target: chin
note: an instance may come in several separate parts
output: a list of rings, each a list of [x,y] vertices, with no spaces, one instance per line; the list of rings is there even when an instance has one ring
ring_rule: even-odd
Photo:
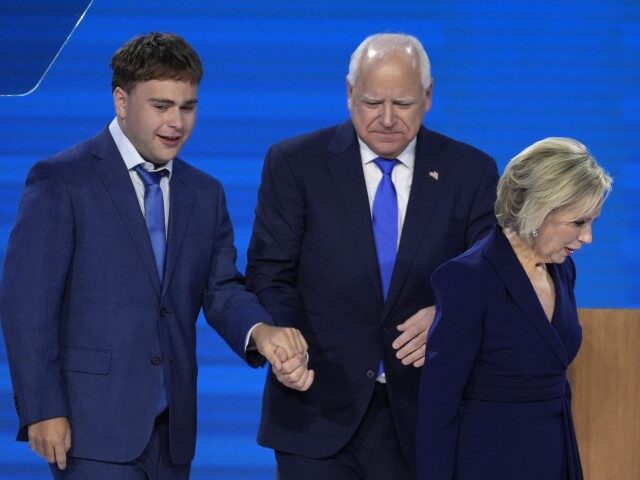
[[[380,148],[378,147],[373,151],[384,158],[396,158],[403,151],[396,149],[392,149],[387,146],[387,148]]]

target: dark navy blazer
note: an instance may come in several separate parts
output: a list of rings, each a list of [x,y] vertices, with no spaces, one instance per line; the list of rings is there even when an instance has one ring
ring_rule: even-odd
[[[496,162],[479,150],[421,127],[417,139],[414,172],[408,206],[387,301],[383,302],[369,205],[357,137],[351,121],[273,145],[266,156],[253,233],[248,254],[247,285],[258,297],[277,324],[299,327],[309,344],[310,366],[316,373],[315,381],[307,393],[284,389],[270,373],[265,386],[259,444],[305,456],[320,458],[335,454],[351,438],[364,414],[373,393],[378,365],[384,358],[388,392],[395,422],[405,455],[415,465],[415,425],[420,369],[400,364],[390,343],[401,333],[395,328],[420,309],[435,304],[429,280],[434,268],[462,252],[489,232],[495,221],[493,214],[497,176]]]
[[[161,368],[170,385],[171,458],[176,463],[190,462],[194,453],[196,425],[196,379],[195,322],[202,306],[208,321],[242,358],[247,330],[257,321],[272,322],[253,295],[243,290],[241,275],[236,271],[232,229],[221,183],[176,158],[170,182],[170,210],[164,283],[160,284],[145,223],[128,171],[107,128],[95,137],[34,166],[28,174],[16,224],[9,241],[1,290],[1,315],[20,426],[19,439],[26,439],[26,426],[36,421],[61,416],[69,416],[72,434],[72,456],[108,461],[125,462],[138,457],[149,440],[157,407]]]
[[[437,313],[427,341],[427,360],[422,373],[418,422],[418,478],[422,480],[489,480],[502,479],[539,480],[582,479],[582,474],[570,410],[570,391],[564,372],[577,353],[582,339],[574,295],[575,267],[571,257],[561,264],[549,264],[548,269],[554,280],[556,297],[552,323],[548,320],[530,281],[501,229],[497,227],[488,236],[465,253],[436,270],[432,277]]]

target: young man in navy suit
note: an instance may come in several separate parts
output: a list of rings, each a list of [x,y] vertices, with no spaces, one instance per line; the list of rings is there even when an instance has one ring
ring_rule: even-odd
[[[309,345],[309,367],[315,371],[315,380],[307,392],[292,391],[282,387],[271,374],[265,385],[259,443],[275,450],[280,480],[412,479],[416,476],[415,429],[420,368],[424,363],[426,334],[434,315],[434,299],[429,277],[436,267],[462,252],[490,231],[495,221],[493,210],[498,176],[495,161],[479,150],[422,127],[422,119],[431,106],[433,87],[427,55],[418,39],[404,35],[375,35],[366,39],[353,53],[347,78],[348,104],[352,119],[342,124],[280,142],[270,148],[265,161],[249,255],[247,283],[278,325],[299,328]]]
[[[254,367],[268,360],[286,388],[307,389],[314,378],[303,363],[307,345],[297,329],[277,327],[252,293],[246,292],[236,267],[232,228],[221,183],[176,157],[194,128],[202,66],[196,53],[180,36],[154,33],[132,39],[114,54],[112,87],[116,118],[96,136],[34,166],[29,172],[16,223],[9,241],[0,296],[0,310],[20,426],[18,440],[28,440],[32,449],[49,461],[54,479],[187,479],[195,447],[196,423],[196,389],[195,322],[202,307],[206,318],[236,353]]]

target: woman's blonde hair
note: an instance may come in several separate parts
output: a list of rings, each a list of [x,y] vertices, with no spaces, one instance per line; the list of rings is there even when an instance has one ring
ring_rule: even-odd
[[[498,185],[495,213],[500,227],[512,229],[524,240],[531,244],[534,239],[534,232],[549,214],[563,208],[579,205],[583,208],[585,213],[595,210],[605,199],[611,191],[612,179],[597,163],[586,147],[572,138],[550,137],[533,144],[514,157],[507,165]]]

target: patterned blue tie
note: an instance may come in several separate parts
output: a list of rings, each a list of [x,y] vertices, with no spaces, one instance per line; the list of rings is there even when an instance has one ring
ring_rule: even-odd
[[[145,187],[145,194],[144,198],[145,210],[145,219],[155,259],[158,275],[162,284],[166,252],[165,217],[163,195],[160,186],[160,181],[164,174],[165,170],[151,172],[144,169],[141,165],[137,165],[135,169],[143,183]]]
[[[160,180],[168,171],[165,169],[152,172],[145,170],[141,165],[137,165],[135,169],[139,177],[142,181],[145,187],[144,203],[145,207],[145,220],[154,255],[160,283],[162,283],[166,253],[166,245],[164,204],[162,191],[160,187]],[[159,394],[157,409],[157,414],[161,413],[168,407],[168,385],[166,384],[163,370],[161,368],[161,388]]]
[[[397,250],[398,230],[398,212],[396,191],[391,176],[394,167],[400,162],[396,159],[387,159],[380,157],[373,160],[383,174],[376,191],[372,211],[372,221],[383,295],[383,299],[386,299],[395,262]],[[377,379],[384,373],[384,365],[381,360],[377,374]]]
[[[373,204],[372,215],[373,229],[383,294],[383,298],[386,299],[396,258],[398,235],[398,212],[396,191],[391,176],[394,167],[399,163],[397,159],[387,159],[379,157],[373,160],[382,172],[383,176],[377,188]]]

